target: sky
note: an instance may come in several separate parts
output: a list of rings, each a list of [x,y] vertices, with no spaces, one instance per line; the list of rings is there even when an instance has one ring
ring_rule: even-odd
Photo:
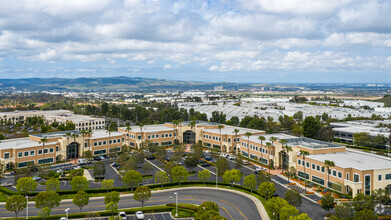
[[[138,0],[0,0],[0,78],[58,77],[63,78],[124,76],[199,81],[298,83],[342,83],[391,83],[391,1],[359,0],[182,0],[178,1]]]

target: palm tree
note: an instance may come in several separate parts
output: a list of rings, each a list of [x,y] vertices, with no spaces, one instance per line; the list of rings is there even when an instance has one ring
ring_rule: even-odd
[[[111,133],[114,132],[114,129],[109,127],[106,132],[109,134],[109,138],[108,142],[109,146],[109,152],[111,148]]]
[[[179,130],[179,132],[181,135],[182,137],[182,132],[181,134],[182,130],[182,122],[185,120],[181,119],[178,119],[178,124],[180,132]],[[178,142],[180,142],[179,139],[178,137]],[[179,136],[178,134],[177,136]]]
[[[302,157],[304,164],[304,174],[306,174],[305,169],[306,166],[305,157],[309,155],[309,152],[304,150],[300,150],[299,155],[300,156]],[[306,187],[306,182],[307,178],[304,178],[305,192],[307,192]]]
[[[261,150],[260,148],[261,156],[261,164],[262,162],[263,156],[262,149],[263,145],[263,141],[264,141],[267,139],[263,136],[258,136],[258,140],[262,141],[261,142]]]
[[[44,148],[45,150],[45,143],[49,142],[48,141],[48,140],[45,136],[43,139],[42,137],[39,143],[42,143],[43,146],[42,147],[43,163],[44,163],[45,155]]]
[[[141,145],[142,145],[143,141],[143,133],[142,128],[143,130],[144,124],[143,123],[139,123],[139,125],[138,125],[140,129],[141,137]],[[142,148],[142,146],[140,146],[139,148]]]
[[[179,123],[179,121],[177,120],[173,120],[172,123],[174,126],[174,132],[175,130],[174,137],[174,148],[176,146],[177,134],[177,130]]]
[[[273,136],[272,136],[268,139],[270,140],[272,145],[271,145],[273,149],[273,152],[272,157],[274,158],[275,149],[275,145],[274,145],[277,140],[277,138]],[[270,150],[269,154],[271,152]]]
[[[325,160],[324,165],[324,166],[327,170],[328,181],[327,182],[327,187],[330,188],[329,185],[329,179],[330,171],[330,167],[334,167],[335,165],[335,163],[334,162],[329,160]]]
[[[234,142],[236,149],[236,154],[238,154],[238,150],[237,143],[236,144],[238,138],[236,137],[238,137],[239,129],[234,129],[233,133],[235,133],[235,139],[236,141]],[[234,150],[235,149],[231,150],[234,151]]]
[[[80,133],[82,137],[82,141],[83,139],[82,144],[82,158],[84,155],[83,156],[84,153],[85,141],[85,137],[87,134],[86,130],[82,130]]]
[[[283,146],[283,149],[286,154],[288,157],[289,158],[289,153],[289,152],[293,151],[292,147],[291,147],[287,145],[287,141],[285,139],[281,139],[280,142]],[[290,181],[290,173],[289,164],[289,160],[288,158],[288,165],[287,169],[288,175],[288,184]],[[285,147],[284,145],[285,143]]]
[[[76,142],[76,138],[80,137],[79,136],[79,134],[75,133],[74,134],[73,132],[72,137],[74,140],[74,142]],[[76,162],[76,156],[75,158],[75,164]]]
[[[191,120],[193,121],[189,122],[189,127],[190,125],[192,132],[194,127],[195,128],[196,125],[196,121],[195,120]]]
[[[222,125],[218,125],[218,127],[220,135],[220,155],[222,151],[222,136],[221,131],[223,127],[224,129],[224,126]]]
[[[90,137],[91,137],[91,136],[93,133],[91,129],[90,129],[86,131],[86,135]],[[92,151],[91,146],[91,139],[89,139],[88,146],[89,146],[89,150]]]
[[[266,142],[266,145],[268,150],[267,154],[268,152],[268,160],[269,174],[270,174],[271,167],[270,158],[270,149],[272,145],[271,142]]]
[[[244,134],[247,138],[248,140],[247,146],[248,150],[248,159],[250,159],[250,152],[249,154],[250,151],[249,138],[252,134],[253,133],[247,132]]]
[[[286,153],[287,153],[284,147],[284,145],[288,142],[284,139],[282,139],[278,142],[280,142],[282,146],[282,151]],[[283,171],[284,169],[283,162],[283,160],[281,164],[282,164],[282,173],[285,173]],[[282,158],[280,159],[282,160]]]

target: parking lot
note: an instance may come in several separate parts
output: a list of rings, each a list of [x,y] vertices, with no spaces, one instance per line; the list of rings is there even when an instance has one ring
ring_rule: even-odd
[[[173,220],[173,219],[170,214],[171,213],[149,213],[144,215],[144,220]],[[127,215],[127,220],[137,220],[135,216],[136,215]],[[193,218],[181,218],[181,220],[190,220]],[[99,217],[101,218],[91,218],[93,219],[97,219],[104,220],[102,219],[107,219],[109,218],[105,218]]]

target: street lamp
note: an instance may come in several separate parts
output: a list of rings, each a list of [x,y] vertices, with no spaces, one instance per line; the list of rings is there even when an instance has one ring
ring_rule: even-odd
[[[68,220],[68,214],[69,208],[67,208],[66,210],[65,208],[66,215],[66,219]]]
[[[28,219],[28,196],[26,196],[27,201],[26,206],[27,204],[26,209],[27,207],[26,212],[26,219]]]
[[[175,217],[178,217],[178,193],[176,192],[174,192],[174,194],[176,197],[176,212]]]

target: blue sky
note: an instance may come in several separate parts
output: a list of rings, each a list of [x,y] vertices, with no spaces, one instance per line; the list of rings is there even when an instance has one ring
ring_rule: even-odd
[[[0,78],[62,77],[66,78],[123,76],[205,81],[258,82],[273,82],[277,83],[298,82],[370,82],[391,83],[391,1],[331,0],[184,0],[177,1],[151,0],[20,0],[16,1],[0,0]]]

